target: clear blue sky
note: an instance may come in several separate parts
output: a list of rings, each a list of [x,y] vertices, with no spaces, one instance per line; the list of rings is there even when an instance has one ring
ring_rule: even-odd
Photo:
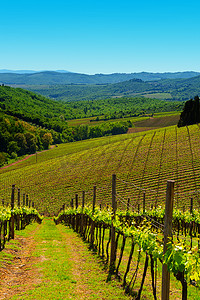
[[[156,1],[146,0],[142,1],[128,0],[121,1],[107,0],[96,1],[92,0],[81,1],[75,0],[59,0],[55,1],[37,0],[12,0],[1,1],[0,10],[0,35],[1,39],[0,50],[0,69],[65,70],[87,74],[124,72],[128,73],[146,71],[151,72],[184,71],[189,70],[200,71],[200,1],[154,0]]]

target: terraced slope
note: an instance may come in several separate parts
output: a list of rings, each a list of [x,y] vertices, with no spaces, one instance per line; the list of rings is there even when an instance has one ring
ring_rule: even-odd
[[[179,128],[175,126],[162,129],[135,134],[126,135],[93,140],[63,145],[44,153],[38,154],[37,164],[34,157],[30,161],[11,169],[0,170],[0,198],[9,199],[11,184],[16,184],[16,186],[21,188],[23,192],[28,193],[36,205],[40,212],[56,213],[63,203],[69,204],[76,192],[82,198],[82,191],[86,191],[86,202],[92,203],[93,184],[97,186],[97,202],[104,204],[111,204],[111,177],[113,173],[117,173],[117,198],[120,207],[129,198],[136,208],[142,203],[143,193],[146,192],[146,201],[148,206],[155,205],[164,204],[165,198],[166,181],[170,179],[175,180],[175,205],[180,208],[184,205],[189,206],[190,198],[193,197],[195,206],[199,208],[200,176],[200,125],[195,125],[187,127]]]

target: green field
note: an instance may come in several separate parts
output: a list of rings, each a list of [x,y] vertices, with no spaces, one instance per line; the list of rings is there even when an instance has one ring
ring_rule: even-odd
[[[0,183],[1,185],[0,198],[9,201],[10,197],[11,185],[14,184],[21,189],[23,193],[29,194],[30,199],[34,201],[37,207],[41,213],[48,213],[52,214],[57,213],[63,203],[69,204],[72,198],[74,198],[77,192],[80,198],[84,190],[86,193],[86,201],[91,204],[92,198],[93,185],[97,185],[97,201],[103,205],[111,203],[111,177],[113,173],[117,174],[117,197],[125,202],[129,196],[131,203],[137,206],[141,203],[144,190],[146,193],[147,206],[153,205],[164,204],[165,198],[166,182],[171,179],[175,179],[175,204],[178,208],[184,205],[189,205],[191,196],[193,197],[195,206],[199,206],[200,174],[200,150],[199,145],[200,129],[199,124],[187,127],[179,128],[175,126],[150,131],[124,135],[105,137],[96,139],[65,144],[59,146],[51,150],[37,154],[37,163],[35,155],[23,162],[5,169],[0,169]]]
[[[142,94],[140,95],[148,98],[164,99],[172,99],[172,97],[170,93],[147,93],[149,92]]]
[[[139,126],[141,122],[143,122],[143,126],[148,127],[148,123],[150,118],[149,116],[145,116],[141,117],[129,117],[118,119],[109,120],[103,121],[104,120],[96,121],[96,117],[78,119],[68,120],[67,122],[69,126],[73,126],[86,125],[91,126],[98,125],[104,123],[126,121],[130,120],[137,128]],[[159,118],[161,122],[159,122],[159,127],[171,126],[177,124],[180,117],[180,113],[178,112],[165,112],[161,113],[155,113],[154,115],[154,119],[157,123]],[[154,124],[150,127],[155,127]],[[166,125],[166,120],[168,120],[168,122]],[[152,121],[149,122],[153,123]]]

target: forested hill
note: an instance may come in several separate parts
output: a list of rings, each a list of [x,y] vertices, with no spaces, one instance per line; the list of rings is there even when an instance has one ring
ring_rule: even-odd
[[[23,87],[31,90],[50,98],[57,100],[67,101],[90,100],[101,99],[105,98],[129,96],[133,97],[144,96],[148,98],[154,98],[167,100],[171,100],[186,101],[191,98],[195,97],[196,95],[200,95],[200,76],[196,76],[188,79],[165,79],[157,81],[143,81],[140,79],[131,79],[127,81],[116,83],[104,85],[61,85],[63,84],[55,85],[31,85]]]
[[[59,131],[59,126],[63,127],[63,116],[64,114],[67,118],[67,114],[69,111],[64,104],[48,99],[43,96],[35,94],[35,93],[18,88],[12,88],[8,86],[0,86],[0,109],[5,113],[19,118],[25,121],[31,122],[37,125],[43,126],[50,129],[52,128]]]
[[[74,119],[87,118],[99,116],[106,116],[106,119],[115,118],[144,115],[145,113],[150,114],[157,112],[170,111],[178,110],[182,109],[182,105],[180,102],[166,101],[159,100],[141,97],[121,97],[104,99],[87,101],[77,101],[64,103],[46,98],[45,97],[20,88],[14,88],[7,86],[0,86],[0,109],[5,113],[19,118],[25,121],[31,122],[37,125],[43,126],[49,129],[53,129],[61,133],[67,126],[66,120]],[[134,85],[140,84],[140,80],[134,80]],[[143,81],[142,84],[146,84]]]
[[[127,81],[134,78],[136,79],[140,79],[144,81],[155,81],[163,79],[189,78],[200,75],[200,73],[191,71],[187,72],[165,73],[151,73],[147,72],[135,73],[125,73],[103,74],[98,74],[92,75],[76,73],[65,73],[50,71],[45,71],[43,72],[31,73],[27,74],[5,73],[0,73],[0,83],[12,85],[14,84],[19,85],[44,85],[49,84],[47,85],[64,84],[103,84],[116,83],[120,82]]]
[[[7,86],[0,86],[0,165],[3,165],[8,159],[48,148],[53,143],[70,142],[109,135],[126,133],[133,123],[128,118],[139,116],[145,116],[157,112],[176,111],[180,111],[182,107],[182,103],[178,102],[157,100],[140,97],[113,98],[91,101],[78,101],[63,103],[49,99],[35,93],[18,88],[14,88]],[[77,125],[69,127],[66,121],[70,119],[75,119],[78,118],[86,118],[89,124],[83,125]],[[94,120],[96,116],[96,124],[90,121]],[[110,119],[119,119],[111,122]]]

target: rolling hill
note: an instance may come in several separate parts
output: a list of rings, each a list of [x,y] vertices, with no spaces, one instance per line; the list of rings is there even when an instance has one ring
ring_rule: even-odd
[[[9,85],[13,84],[18,85],[44,85],[67,84],[107,84],[121,82],[129,80],[134,78],[136,79],[140,79],[144,81],[148,81],[165,79],[188,78],[193,77],[199,75],[199,73],[190,71],[186,72],[166,73],[150,73],[146,72],[136,73],[125,73],[103,74],[98,74],[92,75],[66,72],[62,73],[62,71],[44,71],[42,72],[36,72],[21,74],[23,73],[0,73],[0,83]]]
[[[0,73],[0,84],[15,86],[33,91],[50,98],[66,102],[71,101],[87,100],[104,99],[112,97],[133,96],[145,96],[143,97],[171,100],[181,100],[185,101],[200,93],[200,77],[199,73],[195,72],[159,73],[147,73],[115,74],[111,74],[107,75],[103,74],[99,74],[91,75],[66,72],[45,71],[41,72],[20,74],[10,73]]]
[[[14,88],[7,86],[0,86],[0,166],[9,160],[8,159],[48,148],[52,144],[59,144],[65,142],[71,142],[79,140],[94,138],[106,135],[114,135],[127,132],[128,128],[132,127],[132,123],[129,118],[135,116],[158,112],[180,110],[180,103],[162,101],[160,100],[141,98],[121,98],[86,102],[85,101],[62,103],[58,102],[19,88]],[[77,124],[69,127],[66,120],[80,117],[92,117],[86,121],[90,124]],[[25,121],[31,123],[31,126],[23,122]],[[94,116],[98,117],[94,121]],[[113,122],[108,122],[111,118]]]
[[[7,86],[0,86],[0,109],[6,113],[11,115],[33,123],[37,125],[45,126],[48,128],[52,128],[60,132],[63,127],[66,127],[66,120],[106,115],[106,120],[112,115],[116,118],[121,118],[126,116],[141,115],[139,114],[167,111],[180,110],[182,106],[179,102],[165,101],[141,97],[132,97],[101,100],[92,101],[87,101],[67,102],[65,103],[59,102],[20,88],[14,88]]]
[[[23,87],[27,89],[38,93],[50,98],[64,102],[71,101],[87,100],[104,99],[114,97],[125,97],[129,96],[134,97],[141,96],[149,98],[154,98],[166,100],[172,100],[185,101],[190,99],[197,95],[200,95],[200,76],[184,79],[164,79],[157,81],[143,81],[140,79],[130,79],[130,80],[117,83],[100,85],[93,84],[85,85],[65,85],[61,84],[55,85],[27,85]]]
[[[86,203],[91,203],[92,199],[93,184],[97,186],[97,201],[103,205],[111,204],[111,177],[114,172],[117,176],[117,196],[126,203],[128,197],[133,205],[137,207],[142,201],[143,193],[145,190],[146,196],[147,207],[152,205],[164,204],[165,198],[166,182],[171,179],[175,180],[175,206],[181,208],[183,204],[189,207],[191,197],[193,197],[195,207],[199,207],[200,173],[200,151],[199,147],[200,129],[199,125],[192,125],[187,127],[179,128],[176,126],[146,132],[115,136],[77,142],[70,144],[63,144],[47,152],[39,154],[36,162],[36,158],[32,157],[28,160],[22,163],[0,171],[0,184],[2,188],[0,192],[0,198],[7,199],[10,193],[10,187],[14,183],[24,191],[29,194],[31,199],[35,202],[40,212],[56,213],[64,202],[68,205],[77,192],[80,198],[84,190],[86,193]]]

